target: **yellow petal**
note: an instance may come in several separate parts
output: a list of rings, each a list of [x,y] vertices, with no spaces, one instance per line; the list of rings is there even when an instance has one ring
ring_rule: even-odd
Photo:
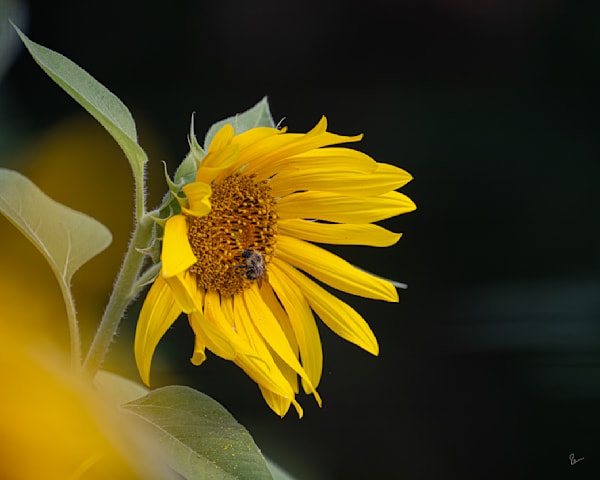
[[[239,313],[234,309],[234,296],[221,298],[220,310],[227,321],[231,324],[233,329],[240,337],[243,341],[251,345],[251,343],[243,328],[242,329],[238,328],[238,325],[241,321]],[[209,291],[210,294],[216,294],[216,292]]]
[[[353,149],[342,147],[326,147],[328,148],[315,149],[293,156],[275,160],[266,164],[261,164],[253,163],[247,166],[247,174],[256,174],[259,181],[268,178],[285,169],[313,169],[322,168],[336,171],[340,171],[370,173],[376,170],[377,163],[374,159],[362,152]]]
[[[290,398],[294,398],[294,390],[277,366],[274,361],[271,353],[266,344],[264,339],[258,331],[251,319],[243,301],[239,299],[240,301],[231,302],[232,309],[237,332],[243,337],[248,339],[248,343],[253,347],[254,355],[238,355],[234,361],[237,364],[258,384],[279,395]],[[229,300],[224,300],[223,304],[229,302]]]
[[[299,358],[299,349],[295,334],[287,314],[270,286],[267,282],[263,282],[259,290],[262,298],[268,309],[272,312],[285,335],[286,339],[296,358]],[[296,394],[299,392],[298,383],[298,374],[288,365],[284,362],[276,355],[272,355],[276,364]]]
[[[206,293],[204,304],[204,312],[205,318],[216,330],[215,334],[221,338],[225,339],[236,354],[240,354],[253,355],[254,353],[249,344],[237,333],[233,323],[233,318],[231,321],[227,319],[221,307],[219,294],[215,290],[211,290]]]
[[[264,398],[270,408],[277,414],[282,417],[286,414],[291,403],[294,406],[300,419],[303,415],[303,410],[299,404],[295,399],[294,393],[274,364],[269,370],[264,370],[264,365],[255,358],[242,355],[237,357],[234,361],[251,379],[257,383]],[[279,384],[273,382],[274,377],[287,386],[283,390]]]
[[[298,169],[290,168],[284,168],[268,182],[275,197],[286,195],[296,191],[311,190],[340,193],[345,195],[358,196],[376,196],[395,190],[405,184],[413,178],[405,171],[392,165],[384,164],[378,164],[376,169],[372,172],[368,173],[349,171],[342,167],[335,169],[325,166]]]
[[[291,278],[278,268],[277,264],[273,263],[270,267],[269,281],[288,314],[298,345],[303,366],[312,384],[316,388],[320,381],[322,373],[323,359],[322,347],[319,332],[312,312],[308,303]]]
[[[379,349],[377,340],[368,324],[355,310],[321,287],[294,268],[275,257],[271,263],[276,265],[291,278],[302,292],[315,312],[326,325],[339,336],[355,344],[374,355],[378,355]]]
[[[294,398],[286,397],[274,393],[259,385],[262,395],[266,402],[273,411],[283,418],[289,409],[291,403],[293,404],[297,412],[299,418],[303,418],[303,411],[301,407]]]
[[[191,363],[196,366],[200,366],[207,358],[205,351],[206,346],[203,342],[199,336],[195,335],[194,349],[193,354],[190,360]]]
[[[272,162],[311,151],[325,146],[358,141],[362,140],[362,135],[350,136],[337,135],[326,131],[327,123],[324,116],[321,120],[312,130],[305,134],[298,134],[286,133],[279,135],[267,137],[250,145],[244,146],[240,153],[240,164],[247,164],[256,162],[258,166],[270,164]]]
[[[278,217],[282,219],[294,218],[317,219],[334,222],[361,224],[375,222],[415,210],[416,206],[410,198],[398,192],[389,192],[385,194],[371,197],[348,196],[325,192],[308,191],[288,195],[278,200],[277,205]]]
[[[237,135],[233,138],[232,143],[238,145],[243,148],[246,148],[266,138],[284,133],[284,131],[275,128],[269,127],[257,127],[245,131]]]
[[[397,189],[402,187],[408,183],[413,180],[413,176],[405,170],[397,166],[385,163],[378,163],[374,175],[376,177],[384,177],[388,176],[393,177],[397,180],[397,186],[393,189]]]
[[[198,311],[188,314],[190,324],[195,334],[207,348],[217,355],[227,360],[232,360],[236,357],[236,353],[235,349],[228,340],[227,336],[211,323],[201,312]]]
[[[159,275],[149,290],[139,315],[135,333],[134,350],[136,362],[141,379],[147,386],[150,382],[149,377],[152,358],[157,345],[166,332],[182,312],[173,295],[171,289],[163,278]]]
[[[198,335],[194,332],[194,352],[190,358],[190,362],[194,365],[198,366],[202,364],[206,359],[206,343],[202,335]],[[204,289],[198,288],[196,301],[196,305],[199,307],[196,311],[201,312],[204,305]],[[188,315],[188,322],[194,331],[195,332],[194,326],[195,322],[192,319],[192,315]]]
[[[320,119],[318,123],[305,135],[310,136],[312,136],[319,135],[326,132],[328,123],[325,115],[323,115]]]
[[[175,215],[167,220],[165,225],[163,242],[161,256],[162,266],[161,275],[165,278],[177,275],[191,267],[197,260],[189,243],[187,232],[187,221],[184,215]]]
[[[209,184],[211,182],[222,174],[229,173],[233,165],[235,165],[239,157],[239,145],[228,145],[228,146],[207,155],[199,167],[196,177],[197,182]]]
[[[214,136],[208,148],[208,152],[209,154],[224,148],[231,143],[235,133],[233,128],[231,124],[224,124],[217,132]],[[219,166],[215,164],[210,164],[210,160],[206,166],[210,167]],[[205,158],[203,162],[207,159]]]
[[[189,202],[189,207],[182,209],[185,213],[199,217],[207,215],[211,209],[210,197],[212,192],[210,185],[206,183],[196,182],[195,182],[182,186],[182,188]]]
[[[284,219],[277,222],[278,233],[294,237],[313,242],[321,243],[351,245],[361,245],[377,247],[385,247],[393,245],[401,238],[402,234],[392,232],[380,226],[372,224],[338,224],[324,223],[300,219]]]
[[[309,392],[314,394],[316,400],[321,406],[321,400],[314,386],[296,357],[285,336],[280,326],[271,312],[265,304],[260,295],[257,286],[255,285],[243,291],[243,298],[249,312],[252,312],[251,320],[260,334],[264,339],[267,345],[306,382]]]
[[[277,355],[272,352],[272,357],[277,367],[293,390],[295,396],[299,392],[298,383],[298,375],[293,368],[292,368],[286,363]],[[321,405],[320,400],[318,405]]]
[[[275,365],[273,360],[263,355],[260,359],[256,356],[251,357],[244,355],[239,355],[233,360],[255,383],[277,393],[282,396],[292,398],[294,393],[292,388]]]
[[[395,287],[389,282],[357,268],[341,258],[326,250],[299,239],[278,234],[277,241],[277,257],[283,261],[298,267],[321,281],[335,288],[352,294],[370,298],[394,302],[398,302],[398,294]]]
[[[261,297],[280,325],[293,352],[297,355],[299,351],[296,337],[288,315],[284,308],[275,294],[272,287],[269,282],[264,282],[260,288]]]
[[[199,310],[201,307],[202,292],[198,287],[195,275],[186,271],[178,275],[172,277],[164,278],[171,289],[172,294],[178,306],[184,313],[188,313]]]

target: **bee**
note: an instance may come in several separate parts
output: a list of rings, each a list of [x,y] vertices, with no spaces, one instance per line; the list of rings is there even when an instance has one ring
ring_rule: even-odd
[[[243,261],[244,277],[250,280],[257,280],[260,287],[267,274],[264,257],[259,251],[248,249],[244,249],[242,253]]]

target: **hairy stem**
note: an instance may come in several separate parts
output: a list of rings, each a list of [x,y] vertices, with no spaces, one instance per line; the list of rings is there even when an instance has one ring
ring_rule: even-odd
[[[146,247],[152,235],[152,219],[147,216],[143,216],[137,226],[131,240],[120,271],[113,288],[112,293],[95,336],[86,357],[83,367],[85,373],[93,377],[101,366],[117,331],[126,309],[140,290],[136,286],[139,274],[142,268],[145,256],[137,250]]]

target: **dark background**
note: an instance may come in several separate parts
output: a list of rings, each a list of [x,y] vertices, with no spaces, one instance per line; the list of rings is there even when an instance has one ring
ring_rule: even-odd
[[[268,94],[276,122],[283,117],[291,131],[307,131],[326,113],[332,131],[343,134],[366,133],[359,147],[380,161],[401,165],[416,177],[403,191],[417,201],[418,211],[384,223],[392,230],[406,232],[397,246],[388,249],[340,248],[334,250],[369,270],[410,284],[397,306],[342,296],[366,317],[380,341],[381,355],[376,359],[322,329],[325,357],[321,410],[310,397],[300,396],[306,416],[299,421],[291,411],[282,421],[268,410],[254,384],[235,367],[213,356],[200,369],[187,366],[193,342],[183,318],[162,342],[152,375],[158,387],[173,370],[177,381],[192,385],[220,401],[249,429],[264,452],[301,479],[378,478],[436,479],[481,478],[591,478],[600,471],[600,292],[598,88],[600,53],[600,2],[546,0],[300,1],[47,2],[30,0],[25,26],[30,38],[68,56],[116,93],[149,130],[142,142],[160,142],[164,158],[173,166],[187,153],[186,136],[193,111],[199,136],[215,121],[245,109]],[[80,110],[22,51],[0,86],[1,129],[18,131],[7,149]],[[118,342],[126,344],[132,337],[126,325]],[[568,455],[585,459],[571,467]]]

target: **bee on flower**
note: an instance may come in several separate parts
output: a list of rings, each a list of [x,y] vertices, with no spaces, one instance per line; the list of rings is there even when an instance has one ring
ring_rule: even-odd
[[[301,418],[303,410],[296,399],[299,377],[304,391],[322,404],[317,389],[322,375],[323,355],[315,315],[338,335],[377,356],[379,348],[375,336],[365,320],[351,307],[322,287],[320,283],[354,295],[391,302],[399,301],[393,283],[368,273],[315,244],[346,244],[382,247],[394,245],[401,236],[374,223],[416,209],[411,199],[396,190],[413,179],[405,170],[392,165],[378,162],[362,152],[337,145],[360,141],[363,135],[343,136],[327,131],[327,122],[325,116],[307,133],[288,133],[285,128],[257,127],[238,133],[228,122],[215,134],[191,181],[181,187],[180,211],[166,219],[161,249],[161,270],[148,293],[140,313],[135,338],[135,356],[142,380],[149,385],[152,358],[159,341],[182,312],[186,314],[195,335],[195,346],[191,361],[198,366],[206,359],[205,349],[238,365],[258,386],[269,407],[283,417],[292,404]]]
[[[254,250],[246,249],[242,252],[242,256],[245,260],[245,272],[244,274],[247,279],[253,280],[257,280],[260,289],[262,282],[266,275],[266,264],[263,255],[259,252]]]

